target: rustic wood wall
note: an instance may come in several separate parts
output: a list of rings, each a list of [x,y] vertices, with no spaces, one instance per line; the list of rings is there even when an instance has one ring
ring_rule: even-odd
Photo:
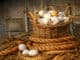
[[[3,2],[5,1],[1,0],[0,1],[0,17],[3,17]]]
[[[63,6],[67,3],[76,4],[76,3],[80,4],[77,2],[75,3],[74,0],[3,0],[5,1],[4,4],[4,17],[8,17],[17,18],[24,18],[24,14],[25,2],[28,7],[29,9],[30,7],[32,11],[34,7],[37,9],[39,8],[42,3],[43,3],[44,6],[48,4],[50,5],[62,6],[60,8],[63,9],[62,5]]]

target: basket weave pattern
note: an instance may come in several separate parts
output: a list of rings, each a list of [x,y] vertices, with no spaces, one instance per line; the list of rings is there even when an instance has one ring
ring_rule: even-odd
[[[48,27],[44,27],[43,29],[43,26],[39,27],[40,26],[33,27],[33,32],[32,36],[38,37],[39,39],[39,37],[42,38],[57,38],[65,36],[70,36],[71,34],[70,33],[69,24],[59,27],[53,27],[55,26]]]

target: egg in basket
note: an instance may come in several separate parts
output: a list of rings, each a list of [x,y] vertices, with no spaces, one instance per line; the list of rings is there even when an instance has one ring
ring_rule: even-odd
[[[65,15],[66,14],[62,11],[59,11],[59,12],[55,10],[41,10],[36,13],[38,14],[34,14],[30,13],[30,18],[32,18],[32,23],[40,26],[44,26],[49,27],[47,26],[51,27],[50,26],[56,27],[54,26],[61,26],[71,22],[70,17]],[[36,23],[33,23],[34,22]]]
[[[38,19],[39,24],[43,24],[47,25],[48,24],[52,25],[56,25],[60,23],[65,23],[69,21],[69,17],[65,16],[64,12],[58,12],[55,10],[47,11],[45,12],[44,10],[40,10],[39,13],[40,18],[41,16],[43,17]]]

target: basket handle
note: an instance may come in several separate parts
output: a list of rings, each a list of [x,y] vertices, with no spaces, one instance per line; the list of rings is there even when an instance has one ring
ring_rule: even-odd
[[[28,14],[32,24],[36,26],[37,21],[36,23],[36,21],[37,19],[33,13],[29,11]]]

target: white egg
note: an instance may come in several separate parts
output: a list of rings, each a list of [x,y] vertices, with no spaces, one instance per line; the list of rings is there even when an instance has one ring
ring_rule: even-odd
[[[64,12],[60,12],[59,11],[58,16],[65,16]]]
[[[38,16],[43,16],[45,11],[44,10],[40,10],[38,14],[40,15]]]
[[[24,55],[28,55],[29,51],[30,50],[26,49],[22,51],[23,56]]]
[[[59,23],[59,21],[58,17],[54,16],[55,17],[51,17],[51,20],[54,26],[55,25],[58,23]]]
[[[23,50],[27,49],[26,48],[25,44],[19,44],[19,47],[18,45],[19,50],[23,51]]]
[[[58,19],[61,21],[65,20],[64,19],[64,17],[62,16],[58,16]]]
[[[53,21],[53,25],[55,25],[59,23],[60,22],[58,18],[55,18],[54,23]]]
[[[58,17],[55,16],[53,17],[51,17],[51,21],[52,21],[56,20],[54,19]]]
[[[46,15],[45,13],[43,17],[47,19],[50,19],[51,17],[52,16],[48,13],[46,13]]]
[[[64,22],[68,22],[69,21],[69,17],[64,17]]]
[[[53,10],[51,10],[47,12],[50,14],[53,13]]]
[[[28,54],[30,56],[35,56],[39,54],[38,50],[30,50]]]
[[[42,18],[37,20],[39,21],[38,22],[41,24],[47,24],[49,20],[50,19]]]

